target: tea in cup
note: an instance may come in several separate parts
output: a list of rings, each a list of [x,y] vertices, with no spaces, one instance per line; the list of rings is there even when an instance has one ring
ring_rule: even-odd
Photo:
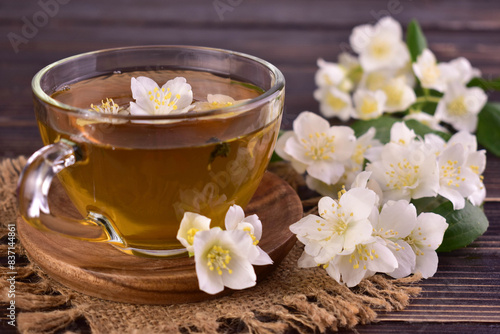
[[[32,83],[37,121],[45,147],[33,154],[21,176],[18,189],[20,209],[23,218],[33,226],[82,240],[110,243],[126,253],[147,256],[173,256],[185,253],[176,236],[184,212],[195,212],[210,218],[213,226],[224,227],[224,216],[231,205],[247,205],[258,187],[272,154],[280,126],[284,97],[284,77],[277,68],[265,61],[245,54],[209,48],[176,46],[152,46],[112,49],[82,54],[59,61],[41,70],[34,78]],[[149,78],[159,86],[150,90],[151,101],[167,101],[168,92],[160,90],[163,84],[182,78],[190,86],[194,103],[187,112],[179,113],[137,115],[129,112],[134,99],[130,83],[139,78]],[[53,175],[58,177],[72,202],[84,218],[79,220],[56,216],[50,212],[48,194]],[[207,96],[229,96],[232,102],[209,102]]]

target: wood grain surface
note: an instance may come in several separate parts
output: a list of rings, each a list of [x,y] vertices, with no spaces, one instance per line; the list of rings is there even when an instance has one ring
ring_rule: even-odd
[[[381,15],[390,14],[405,26],[412,18],[419,19],[430,46],[440,60],[445,61],[461,56],[467,57],[487,78],[500,77],[500,2],[493,0],[355,0],[351,1],[313,0],[231,0],[197,0],[183,1],[156,0],[134,1],[60,0],[59,9],[30,37],[15,50],[7,36],[11,33],[21,36],[26,21],[31,21],[42,9],[37,0],[27,1],[0,1],[0,121],[0,157],[14,157],[21,154],[29,155],[42,145],[37,129],[32,108],[30,81],[34,74],[45,65],[62,58],[82,52],[111,47],[152,44],[184,44],[217,47],[249,53],[272,62],[282,70],[287,81],[286,111],[282,127],[289,129],[298,113],[304,110],[318,112],[318,105],[312,96],[317,57],[333,61],[347,42],[352,28],[357,25],[376,21]],[[485,176],[488,198],[485,209],[491,225],[487,233],[467,248],[447,254],[440,254],[440,264],[436,276],[421,283],[424,291],[404,312],[380,314],[381,323],[356,328],[359,333],[500,333],[500,236],[500,159],[489,155]],[[225,13],[217,12],[214,3],[231,4]],[[488,92],[489,100],[500,101],[498,93]]]

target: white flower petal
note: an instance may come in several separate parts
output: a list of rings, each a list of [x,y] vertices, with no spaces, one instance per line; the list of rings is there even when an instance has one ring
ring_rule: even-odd
[[[242,260],[238,260],[233,258],[229,266],[233,273],[223,272],[223,281],[225,286],[232,289],[237,290],[244,289],[255,286],[256,282],[256,275],[253,266],[247,261]]]
[[[275,151],[279,156],[285,160],[289,161],[293,160],[293,157],[291,156],[287,153],[286,154],[285,149],[286,143],[290,137],[296,136],[295,135],[293,131],[286,131],[278,138],[275,147]]]
[[[236,205],[232,205],[228,210],[225,217],[225,228],[228,230],[234,230],[238,228],[238,224],[242,222],[245,217],[243,209],[240,206]]]
[[[341,283],[340,272],[339,268],[337,264],[337,258],[335,258],[328,263],[325,269],[329,276],[339,283]]]
[[[235,102],[234,98],[231,97],[227,95],[221,94],[207,94],[207,101],[212,104],[214,103],[219,104],[224,104],[231,103],[231,104]]]
[[[329,241],[324,243],[318,254],[313,259],[318,263],[325,263],[337,255],[344,251],[343,247],[344,243],[344,237],[341,235],[333,235]],[[351,249],[345,252],[353,251]]]
[[[198,280],[199,284],[199,289],[209,294],[216,294],[224,290],[224,285],[223,281],[222,276],[216,275],[211,275],[209,271],[203,270],[196,270]]]
[[[289,137],[285,144],[284,152],[292,157],[292,163],[297,162],[303,165],[307,166],[314,162],[314,160],[309,151],[307,145],[304,144],[297,135]]]
[[[191,87],[187,82],[185,78],[181,77],[177,77],[168,81],[164,84],[162,88],[169,89],[174,97],[178,94],[177,100],[174,105],[178,107],[170,112],[174,113],[180,113],[187,112],[186,108],[187,109],[191,104],[193,100],[193,93]]]
[[[396,258],[392,252],[383,244],[379,242],[375,242],[370,245],[374,252],[373,254],[379,255],[372,260],[367,260],[367,269],[371,270],[375,272],[380,272],[385,273],[394,271],[398,267],[398,263]]]
[[[469,153],[467,159],[466,164],[472,171],[478,175],[480,175],[484,172],[486,165],[486,151],[484,150],[480,150],[482,151],[478,151]]]
[[[327,87],[325,88],[321,88],[315,91],[314,94],[315,99],[320,102],[320,111],[322,115],[328,118],[333,117],[337,117],[343,121],[347,121],[350,117],[353,111],[352,100],[350,95],[346,93],[335,87]]]
[[[333,126],[328,130],[328,134],[333,138],[334,147],[334,151],[332,154],[332,158],[337,161],[343,161],[349,159],[353,153],[356,143],[356,138],[353,129],[349,127],[345,126]]]
[[[331,62],[327,62],[320,58],[317,62],[319,69],[316,73],[315,78],[315,82],[318,87],[332,87],[337,86],[345,79],[346,73],[345,69],[337,64]]]
[[[379,90],[375,91],[371,91],[362,89],[358,89],[353,95],[353,99],[355,107],[353,115],[354,118],[362,119],[363,120],[372,119],[382,115],[385,105],[387,99],[386,95],[383,91]]]
[[[371,235],[371,228],[372,226],[367,217],[366,219],[355,221],[349,224],[349,227],[344,234],[344,249],[349,252],[349,251],[354,249],[357,244],[365,242],[370,239]]]
[[[403,122],[398,122],[393,124],[391,128],[390,134],[391,142],[397,144],[408,146],[413,143],[416,137],[414,130],[408,128],[406,124]]]
[[[387,98],[385,105],[384,110],[388,112],[392,112],[403,111],[410,107],[416,100],[416,96],[414,91],[412,87],[406,84],[406,80],[405,77],[400,77],[396,78],[392,78],[387,84],[385,84],[382,88]]]
[[[395,278],[402,278],[410,275],[413,271],[416,265],[416,257],[415,253],[412,248],[408,243],[403,240],[397,240],[397,246],[393,241],[388,242],[388,247],[392,252],[396,259],[399,266],[392,272],[387,272],[388,275]]]
[[[259,240],[260,240],[262,236],[262,223],[259,218],[256,214],[255,214],[248,216],[243,219],[242,223],[250,224],[252,227],[252,233],[258,241]]]
[[[439,194],[452,202],[455,210],[462,209],[465,204],[464,198],[468,197],[476,190],[480,182],[480,177],[465,165],[469,154],[465,147],[460,143],[456,143],[456,144],[449,146],[443,151],[439,157],[440,185]]]
[[[481,75],[479,70],[473,68],[470,63],[467,59],[463,57],[459,57],[449,62],[449,65],[452,66],[456,73],[453,79],[465,85],[473,78]]]
[[[336,211],[338,210],[338,203],[330,197],[326,196],[320,199],[318,203],[318,211],[322,218],[332,221],[336,221],[337,219]]]
[[[415,120],[425,125],[434,130],[447,133],[449,132],[446,128],[440,125],[440,119],[434,115],[427,114],[426,112],[418,111],[416,112],[412,112],[404,117],[403,120]]]
[[[318,264],[314,261],[314,257],[310,255],[305,252],[303,252],[298,260],[298,267],[303,268],[310,268],[318,266],[316,265]]]
[[[361,172],[356,176],[355,181],[351,184],[351,188],[367,188],[367,184],[369,179],[371,175],[371,172],[367,171],[362,171],[364,172]]]
[[[147,116],[151,114],[145,110],[146,109],[141,108],[138,104],[134,102],[130,102],[130,114],[132,115],[143,116]]]
[[[420,142],[414,145],[404,146],[390,142],[384,146],[380,155],[380,160],[369,164],[366,168],[367,171],[372,171],[372,177],[380,186],[383,192],[384,201],[393,200],[427,197],[432,197],[436,196],[439,188],[439,177],[438,166],[435,153],[427,151]]]
[[[439,190],[438,194],[452,202],[453,206],[453,210],[458,210],[463,209],[465,205],[465,201],[464,196],[463,196],[457,191],[451,188],[447,187],[441,187]],[[469,196],[473,193],[471,191],[471,193]]]
[[[482,205],[485,199],[486,195],[486,189],[483,183],[481,181],[480,185],[473,194],[468,197],[468,199],[473,205],[478,206]]]
[[[152,112],[152,106],[150,102],[148,92],[156,90],[160,90],[158,84],[153,80],[149,78],[141,76],[142,77],[132,78],[131,81],[131,86],[132,96],[136,101],[136,106],[133,111],[131,107],[131,114],[134,114],[135,111],[140,111],[136,109],[142,109],[142,113],[151,114]]]
[[[306,184],[308,188],[315,191],[320,194],[324,196],[329,196],[331,197],[336,195],[340,189],[338,185],[337,184],[333,185],[329,185],[309,175],[306,175]]]
[[[251,263],[259,258],[259,252],[253,244],[252,240],[246,232],[238,230],[228,231],[223,231],[218,226],[209,230],[200,232],[195,235],[193,244],[195,257],[195,262],[196,272],[198,277],[200,289],[208,293],[213,294],[222,291],[224,285],[234,289],[241,289],[254,286],[256,281],[256,276]]]
[[[433,250],[424,250],[417,253],[416,260],[416,265],[413,273],[420,272],[423,278],[427,278],[431,277],[436,273],[438,265],[438,258],[437,253]]]
[[[421,83],[422,87],[427,88],[434,89],[441,92],[444,92],[450,77],[454,72],[453,68],[447,64],[438,64],[436,59],[433,53],[429,49],[425,49],[417,58],[417,61],[413,65],[413,69],[415,74],[419,79]]]
[[[136,101],[131,103],[130,113],[134,115],[144,115],[144,113],[151,115],[159,115],[185,113],[190,109],[193,98],[193,94],[190,85],[186,83],[186,79],[181,77],[176,78],[168,81],[160,89],[155,81],[146,77],[131,78],[131,88],[133,97]]]
[[[444,233],[448,227],[445,218],[437,214],[425,212],[420,214],[417,218],[417,222],[416,229],[412,233],[414,239],[426,249],[433,250],[437,249],[442,242]]]
[[[330,127],[328,121],[324,119],[320,116],[311,112],[307,111],[300,113],[293,123],[293,127],[294,131],[299,138],[308,138],[310,134],[320,133],[323,132],[327,132]]]
[[[409,57],[408,49],[402,40],[402,29],[400,24],[391,17],[384,17],[374,26],[366,25],[355,27],[350,37],[351,45],[356,52],[360,54],[359,59],[362,66],[366,71],[372,71],[384,68],[400,68],[408,61]]]
[[[317,179],[329,185],[337,183],[337,182],[343,174],[345,170],[344,164],[335,162],[321,161],[316,161],[309,165],[306,170],[308,174]]]
[[[353,188],[347,192],[340,198],[339,203],[342,208],[342,211],[349,215],[352,213],[352,220],[357,221],[367,219],[370,215],[373,207],[377,199],[376,194],[372,191],[368,189],[358,188]]]
[[[403,238],[409,235],[416,225],[417,221],[417,216],[416,209],[414,205],[405,200],[400,200],[398,201],[388,201],[383,207],[380,213],[378,223],[375,229],[380,232],[380,236],[384,238],[397,238],[395,239]]]
[[[475,132],[477,125],[477,115],[483,107],[487,101],[487,96],[482,89],[476,87],[468,88],[458,83],[450,83],[445,94],[438,104],[435,113],[436,117],[450,124],[457,130],[464,130],[470,132]]]
[[[182,220],[177,234],[177,238],[181,243],[186,248],[188,252],[192,253],[194,251],[193,246],[194,237],[198,232],[208,230],[210,226],[211,219],[196,213],[190,212],[185,212]]]
[[[268,265],[273,263],[273,261],[269,255],[259,247],[257,246],[255,247],[259,250],[259,254],[257,258],[250,263],[253,265]]]
[[[365,278],[367,271],[368,270],[360,266],[360,267],[354,269],[352,264],[349,261],[349,255],[344,255],[346,256],[341,256],[341,259],[339,259],[338,264],[339,270],[342,276],[342,281],[349,287],[353,287],[359,284],[363,278]]]
[[[299,161],[293,160],[291,161],[291,165],[297,173],[302,174],[306,171],[307,167],[307,164],[305,164]]]
[[[476,136],[466,131],[460,131],[456,133],[448,140],[448,145],[451,146],[457,144],[462,144],[469,152],[473,152],[477,150],[477,143]]]
[[[373,27],[367,24],[361,25],[354,28],[350,36],[350,44],[356,53],[362,53],[366,49],[369,44],[370,40],[375,32]]]

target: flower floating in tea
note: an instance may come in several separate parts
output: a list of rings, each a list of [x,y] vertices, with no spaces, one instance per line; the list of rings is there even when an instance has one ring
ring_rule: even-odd
[[[131,85],[132,97],[136,102],[131,101],[127,107],[120,106],[111,98],[102,101],[100,105],[91,104],[90,110],[105,114],[127,114],[143,116],[154,115],[160,115],[181,114],[189,112],[198,112],[224,108],[246,101],[248,99],[236,100],[230,96],[222,94],[207,94],[207,101],[193,101],[193,92],[191,86],[184,77],[177,77],[168,81],[161,87],[149,77],[140,76],[131,78]]]
[[[136,102],[130,102],[130,113],[133,115],[156,115],[179,114],[186,113],[192,108],[193,94],[191,87],[182,76],[168,81],[160,88],[158,84],[153,80],[149,78],[141,76],[141,77],[131,79],[131,85],[132,95]]]
[[[101,114],[110,115],[129,115],[129,108],[121,106],[115,102],[112,98],[106,98],[106,100],[102,100],[101,104],[97,105],[91,104],[90,110]],[[85,126],[98,123],[102,122],[91,119],[77,118],[76,123],[80,126]],[[121,119],[106,119],[105,121],[113,124],[117,124],[122,123],[127,121]]]
[[[111,98],[106,98],[106,101],[102,100],[100,105],[97,105],[91,104],[91,109],[97,112],[107,114],[114,114],[127,113],[127,111],[114,102],[115,101]]]
[[[228,107],[230,107],[237,103],[242,101],[236,101],[232,97],[222,94],[207,94],[207,101],[198,101],[194,103],[193,110],[198,112],[203,111]]]
[[[257,215],[245,216],[242,208],[234,204],[229,209],[225,218],[226,231],[216,227],[209,229],[210,219],[195,213],[186,212],[180,226],[177,239],[188,248],[190,255],[195,257],[195,264],[200,290],[210,294],[220,293],[226,286],[232,289],[244,289],[256,285],[256,275],[252,265],[263,265],[272,264],[272,259],[257,245],[262,235],[262,225]]]

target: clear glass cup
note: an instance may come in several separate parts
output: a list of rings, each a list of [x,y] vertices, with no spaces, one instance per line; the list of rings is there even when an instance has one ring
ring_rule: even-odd
[[[244,207],[255,192],[271,157],[279,130],[283,108],[285,81],[281,72],[273,65],[256,57],[226,50],[181,46],[145,46],[104,50],[73,56],[51,64],[36,74],[32,82],[35,112],[41,135],[45,146],[32,155],[20,178],[18,186],[18,198],[21,215],[31,225],[40,229],[91,242],[106,242],[129,254],[158,257],[182,255],[186,251],[175,238],[184,212],[197,212],[212,219],[212,226],[224,226],[224,216],[230,205],[237,204]],[[217,93],[238,97],[242,89],[257,89],[261,94],[224,108],[175,115],[145,116],[100,113],[93,110],[80,97],[87,97],[95,103],[106,97],[123,96],[123,87],[96,80],[82,96],[75,86],[97,77],[128,75],[132,71],[155,79],[170,71],[186,75],[195,95]],[[54,214],[49,207],[48,193],[55,174],[74,205],[84,218],[79,220]],[[65,104],[57,97],[60,92],[65,92]],[[226,84],[220,84],[217,78],[224,78]]]

